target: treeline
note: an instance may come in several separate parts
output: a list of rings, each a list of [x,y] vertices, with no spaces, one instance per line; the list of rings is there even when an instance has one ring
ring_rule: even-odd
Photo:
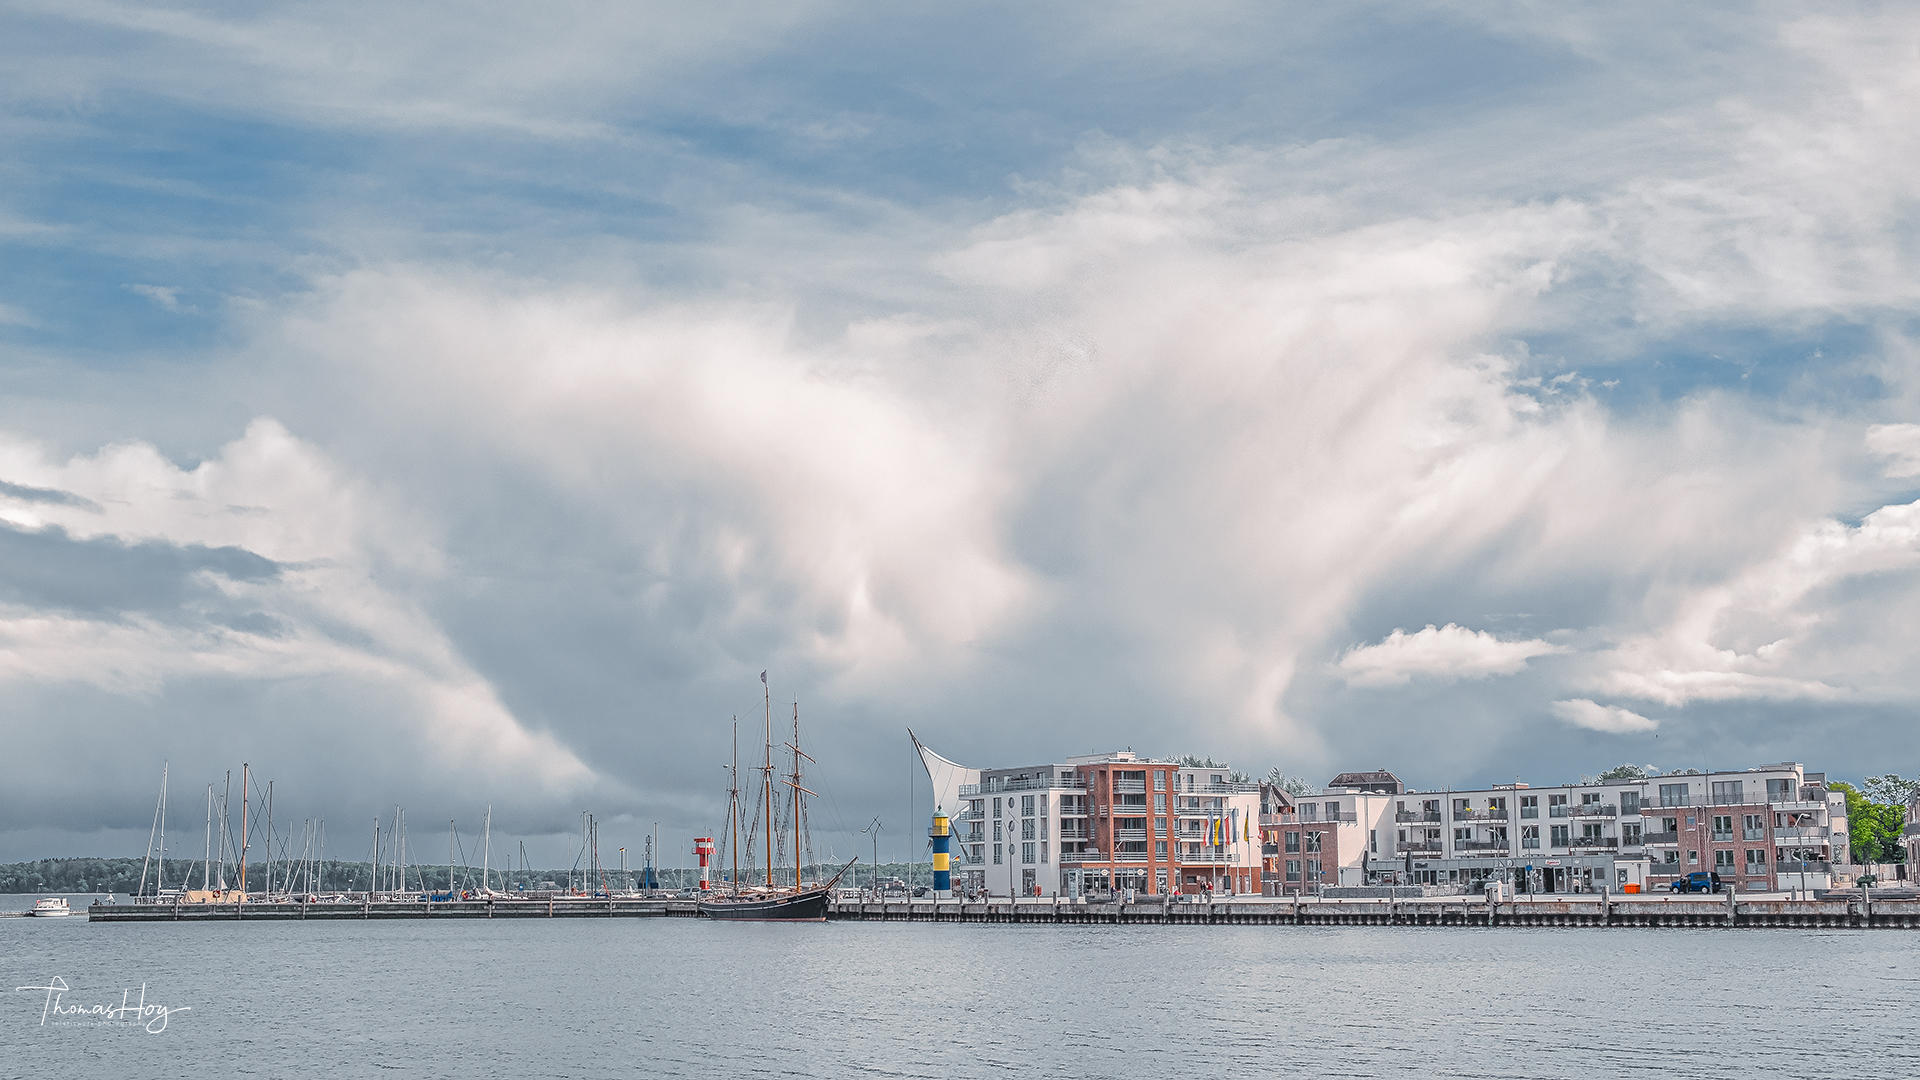
[[[136,858],[76,858],[0,864],[0,893],[111,893],[133,895],[140,887],[144,865],[148,894],[161,882],[168,888],[202,888],[204,864],[198,860],[166,859],[164,863]],[[372,881],[374,867],[366,862],[328,862],[292,865],[292,887],[320,891],[365,892]],[[492,868],[493,888],[506,890],[581,887],[588,885],[581,871],[555,870],[507,870]],[[265,890],[270,869],[275,890],[285,889],[290,867],[282,861],[271,865],[250,861],[246,873],[251,891]],[[447,867],[408,865],[405,888],[425,889],[444,890],[447,884]],[[898,877],[923,886],[931,881],[930,863],[886,864],[879,869],[882,878]],[[658,886],[673,889],[698,885],[698,868],[659,868]],[[615,868],[602,871],[608,884],[617,890],[641,887],[642,870],[635,868],[623,873]],[[482,868],[456,865],[453,872],[460,889],[478,888]],[[873,874],[864,863],[843,878],[843,885],[867,885]],[[837,865],[809,865],[804,872],[809,881],[820,880],[840,869]],[[229,865],[224,870],[227,887],[238,887],[238,867]],[[213,885],[219,886],[223,869],[216,864],[212,869]],[[389,868],[381,867],[382,889],[391,881]],[[743,876],[750,884],[760,879],[743,868]],[[720,881],[720,867],[713,868],[714,880]]]

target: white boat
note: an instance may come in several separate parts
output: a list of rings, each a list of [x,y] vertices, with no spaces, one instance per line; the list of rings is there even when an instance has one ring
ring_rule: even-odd
[[[62,897],[47,897],[37,901],[31,913],[33,916],[50,917],[68,916],[73,914],[66,899]]]

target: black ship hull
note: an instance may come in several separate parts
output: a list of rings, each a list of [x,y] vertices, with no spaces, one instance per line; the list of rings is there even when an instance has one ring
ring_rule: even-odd
[[[827,889],[816,889],[796,894],[764,898],[720,898],[702,902],[699,906],[700,915],[711,919],[733,921],[826,922],[828,898]]]

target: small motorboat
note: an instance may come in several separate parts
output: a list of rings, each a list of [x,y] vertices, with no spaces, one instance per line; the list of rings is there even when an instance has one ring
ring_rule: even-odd
[[[42,917],[61,917],[73,914],[66,899],[62,897],[46,897],[37,901],[30,915]]]

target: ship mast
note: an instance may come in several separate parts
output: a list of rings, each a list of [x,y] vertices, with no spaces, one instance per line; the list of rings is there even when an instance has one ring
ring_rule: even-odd
[[[766,844],[767,870],[765,882],[769,890],[773,889],[772,788],[771,780],[773,769],[771,755],[770,691],[766,681],[766,672],[762,676],[765,701],[765,756],[763,768],[763,799],[766,827]]]
[[[739,849],[741,841],[740,831],[741,819],[738,783],[738,723],[736,715],[733,725],[732,763],[730,767],[730,800],[729,811],[730,847],[732,859],[732,893],[737,896],[739,892]]]
[[[798,703],[794,703],[793,740],[789,747],[793,754],[793,770],[791,774],[793,830],[795,861],[795,892],[800,892],[803,854],[801,840],[801,798],[803,794],[814,794],[801,787],[801,759],[813,760],[802,752],[799,747]]]

